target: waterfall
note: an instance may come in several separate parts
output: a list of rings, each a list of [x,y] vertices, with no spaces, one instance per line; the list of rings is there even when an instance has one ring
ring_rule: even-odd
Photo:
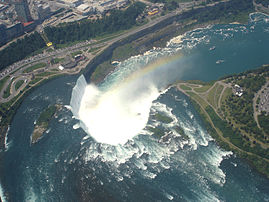
[[[83,74],[78,78],[78,79],[75,86],[72,91],[71,101],[70,102],[71,110],[74,116],[77,118],[79,117],[79,111],[82,98],[84,94],[85,89],[87,85],[87,83]]]

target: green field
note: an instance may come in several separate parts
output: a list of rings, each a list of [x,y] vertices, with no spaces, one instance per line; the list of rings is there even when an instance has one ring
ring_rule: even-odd
[[[199,93],[203,93],[207,91],[211,86],[212,88],[212,85],[203,85],[203,86],[196,88],[194,88],[194,92],[195,91]]]
[[[33,71],[37,69],[45,67],[47,64],[45,63],[38,63],[34,65],[29,67],[22,72],[24,73],[28,73]]]
[[[0,91],[1,91],[5,84],[8,80],[8,79],[11,77],[7,76],[6,77],[0,80]]]
[[[11,88],[12,80],[4,91],[3,98],[7,98],[12,94],[10,92]]]
[[[82,51],[77,51],[70,54],[72,55],[70,56],[75,57],[77,55],[82,54]]]
[[[36,75],[36,77],[45,77],[50,76],[58,73],[56,72],[43,72],[41,73]]]
[[[24,80],[21,80],[17,81],[15,85],[15,89],[16,91],[21,87],[24,82]]]
[[[53,58],[51,61],[52,64],[57,64],[64,61],[64,58]]]
[[[91,80],[97,82],[101,80],[103,78],[111,71],[114,69],[113,65],[110,65],[112,64],[108,61],[105,62],[99,65],[98,66],[91,76]]]
[[[233,94],[231,87],[226,87],[226,88],[221,97],[220,96],[224,86],[222,83],[215,83],[213,88],[208,93],[190,92],[185,89],[185,94],[189,95],[195,107],[204,121],[205,126],[207,130],[217,141],[223,148],[234,151],[241,157],[248,160],[257,170],[266,175],[269,176],[269,137],[268,116],[266,116],[265,112],[258,116],[258,120],[260,121],[261,129],[259,129],[253,115],[253,108],[256,104],[253,100],[255,93],[259,91],[265,84],[269,76],[269,69],[267,65],[258,69],[249,71],[235,75],[230,76],[220,81],[222,82],[231,84],[229,86],[234,86],[235,83],[239,85],[243,88],[243,95],[240,97]],[[192,82],[188,82],[188,87],[192,86]],[[204,89],[208,88],[209,84],[203,84],[206,86]],[[218,106],[219,102],[220,98],[220,106]]]
[[[97,47],[95,48],[91,48],[88,50],[88,54],[89,53],[95,54],[93,53],[96,52],[102,47]]]
[[[132,45],[132,43],[127,43],[129,44],[126,44],[115,49],[112,56],[112,60],[122,60],[128,58],[133,55],[134,49]]]
[[[181,87],[180,88],[184,90],[191,90],[193,89],[183,84],[179,86]]]
[[[203,101],[205,100],[203,99],[198,95],[196,93],[190,92],[186,92],[189,96],[193,98],[198,102],[199,102],[200,106],[201,104],[203,108],[207,107],[209,105],[205,102],[207,101]]]
[[[223,91],[223,86],[218,84],[217,84],[209,91],[208,95],[207,100],[214,108],[218,108],[218,103],[220,96],[222,89]]]
[[[31,80],[29,84],[32,85],[39,82],[39,81],[43,79],[44,78],[36,78],[32,80],[32,82]]]

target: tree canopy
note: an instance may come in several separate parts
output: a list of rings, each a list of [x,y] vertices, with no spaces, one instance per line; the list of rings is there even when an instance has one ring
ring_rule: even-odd
[[[0,51],[0,70],[1,70],[17,61],[24,59],[26,57],[36,51],[46,46],[45,42],[39,33],[36,32],[28,36],[26,36],[22,39],[18,39],[17,41],[12,43],[6,48]]]
[[[134,25],[136,25],[136,19],[143,11],[145,6],[143,3],[137,2],[132,5],[125,10],[124,11],[120,10],[112,10],[109,15],[104,15],[102,19],[94,20],[96,21],[90,20],[85,20],[78,22],[63,24],[57,27],[46,27],[45,32],[48,38],[55,44],[62,44],[75,41],[86,40],[102,35],[115,32],[121,30],[125,30],[130,28]]]

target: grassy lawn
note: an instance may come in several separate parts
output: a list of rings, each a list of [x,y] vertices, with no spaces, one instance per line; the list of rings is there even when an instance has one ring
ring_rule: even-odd
[[[126,44],[117,48],[113,51],[112,60],[122,60],[126,58],[128,58],[132,55],[133,51],[133,49],[132,44],[128,43],[129,44]]]
[[[218,85],[218,88],[216,89],[216,93],[215,97],[217,101],[216,105],[218,106],[218,102],[220,98],[221,93],[224,87],[223,85]]]
[[[223,105],[225,100],[228,99],[226,98],[232,94],[232,89],[230,88],[226,88],[222,96],[221,100],[221,104]]]
[[[83,41],[74,41],[76,42],[71,42],[63,44],[57,44],[54,46],[58,49],[69,47],[81,42]]]
[[[22,85],[24,82],[24,80],[18,80],[20,81],[16,82],[15,87],[16,92]]]
[[[98,66],[91,76],[91,80],[94,81],[98,81],[103,78],[113,69],[114,69],[113,65],[111,65],[109,61],[107,61],[99,65]]]
[[[10,77],[8,76],[0,80],[0,91],[1,91],[7,81]]]
[[[200,105],[204,108],[206,108],[208,105],[201,97],[196,94],[192,92],[186,92],[187,94],[193,98],[198,102],[199,102]]]
[[[44,78],[36,78],[29,83],[31,85],[32,85],[42,80]]]
[[[194,88],[194,91],[198,93],[203,93],[207,91],[212,85],[204,85],[204,86],[196,88]]]
[[[72,55],[70,56],[75,57],[77,55],[82,54],[82,51],[77,51],[70,54]]]
[[[108,40],[118,36],[124,33],[125,31],[126,33],[126,30],[120,30],[120,31],[108,34],[105,34],[101,36],[97,36],[97,37],[93,39],[95,40]],[[133,29],[132,27],[130,30],[127,30],[129,31]]]
[[[193,90],[191,88],[183,84],[179,86],[181,87],[180,88],[184,90]]]
[[[192,102],[195,108],[199,113],[204,122],[206,128],[210,135],[214,137],[217,141],[219,145],[228,150],[231,150],[235,152],[243,158],[248,160],[257,170],[263,173],[269,177],[268,170],[269,164],[266,160],[261,157],[266,157],[266,151],[261,148],[259,144],[256,143],[256,146],[252,147],[249,144],[242,136],[239,131],[234,128],[224,120],[220,119],[213,109],[207,105],[204,109],[204,103],[202,103],[198,96],[191,92],[187,93],[191,95],[192,100],[197,100]],[[216,130],[213,128],[207,116],[208,114],[213,123],[216,128]],[[230,94],[230,89],[226,89],[224,98]],[[200,107],[197,103],[201,104],[205,111],[205,113]],[[228,140],[228,142],[224,140]],[[225,139],[222,138],[225,137]]]
[[[44,63],[38,63],[34,65],[29,67],[22,72],[24,73],[28,73],[40,68],[44,67],[48,64]]]
[[[12,81],[11,81],[5,90],[3,96],[3,98],[8,98],[11,94],[10,93]]]
[[[88,53],[92,53],[100,49],[102,47],[97,47],[95,48],[90,48],[88,51]]]
[[[218,107],[218,105],[219,97],[223,88],[223,86],[218,84],[216,84],[210,91],[208,94],[207,100],[216,110]]]
[[[242,24],[246,24],[248,22],[249,18],[249,13],[247,12],[242,12],[236,15],[231,15],[227,18],[221,18],[221,23],[226,24],[233,22],[238,22]]]
[[[35,76],[40,77],[44,77],[52,75],[53,75],[57,72],[45,72],[38,74]]]
[[[57,64],[65,60],[63,59],[65,58],[55,58],[51,61],[53,65],[54,64]]]

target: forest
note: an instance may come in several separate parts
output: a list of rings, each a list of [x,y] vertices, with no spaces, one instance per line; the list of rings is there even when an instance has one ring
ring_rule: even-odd
[[[94,21],[90,20],[83,20],[78,23],[76,22],[64,24],[56,27],[46,27],[45,32],[50,41],[51,41],[55,44],[62,44],[77,41],[88,40],[95,37],[114,32],[128,29],[135,25],[136,25],[136,18],[144,11],[145,5],[139,2],[136,2],[125,10],[112,10],[109,15],[105,15],[100,19]]]
[[[242,79],[242,77],[238,77],[234,82],[241,86],[244,90],[243,96],[239,97],[234,95],[229,96],[227,100],[226,101],[226,106],[228,106],[230,114],[236,121],[236,125],[237,124],[241,125],[241,128],[248,133],[252,134],[255,138],[265,142],[265,137],[261,130],[258,128],[253,116],[253,102],[254,94],[264,85],[266,81],[265,76],[254,76],[250,74],[245,77],[247,78]]]
[[[39,33],[35,32],[35,33],[28,35],[30,36],[26,36],[22,39],[19,39],[15,42],[11,43],[8,47],[0,51],[0,62],[1,60],[0,67],[0,71],[6,67],[20,60],[21,60],[30,55],[34,52],[46,46],[45,42]]]
[[[136,24],[136,20],[137,16],[143,12],[145,7],[145,4],[138,2],[132,5],[124,11],[120,10],[111,10],[110,15],[106,15],[101,19],[94,21],[87,20],[65,24],[61,24],[60,26],[56,27],[46,27],[45,32],[50,40],[57,46],[57,44],[62,44],[70,42],[86,40],[109,33],[112,33],[121,30],[129,29]],[[35,32],[35,33],[29,35],[12,43],[7,47],[0,51],[0,71],[12,64],[23,59],[46,46],[45,42],[39,33]]]
[[[269,5],[269,0],[256,0],[255,2],[258,4],[262,4],[263,6],[268,7]]]
[[[246,13],[252,12],[254,11],[254,7],[252,1],[253,0],[235,0],[224,3],[222,2],[217,5],[219,6],[213,7],[209,7],[203,12],[195,13],[198,12],[194,10],[193,13],[193,19],[199,20],[197,21],[200,23],[206,22],[208,21],[224,19],[228,19],[240,13],[241,12],[248,12]]]
[[[261,115],[258,116],[259,123],[260,125],[263,129],[266,134],[269,134],[269,123],[268,125],[269,121],[269,115],[264,112],[262,112]]]
[[[63,44],[71,42],[87,40],[99,36],[131,28],[132,26],[137,25],[136,18],[144,12],[145,4],[138,2],[136,2],[125,10],[111,10],[109,15],[104,15],[102,19],[94,20],[96,21],[86,20],[71,23],[63,24],[56,27],[46,27],[45,32],[50,41],[52,41],[57,48],[57,44]],[[254,11],[253,7],[252,0],[232,0],[232,1],[221,3],[217,6],[213,7],[209,7],[202,9],[194,9],[182,14],[183,17],[190,18],[197,20],[197,23],[204,23],[204,22],[217,20],[220,18],[228,19],[242,12],[248,13]],[[35,52],[40,50],[46,46],[46,45],[41,35],[36,32],[35,33],[18,40],[12,43],[0,52],[0,71],[6,67],[33,54]],[[166,1],[173,5],[175,0],[153,0],[151,1],[162,2]]]

